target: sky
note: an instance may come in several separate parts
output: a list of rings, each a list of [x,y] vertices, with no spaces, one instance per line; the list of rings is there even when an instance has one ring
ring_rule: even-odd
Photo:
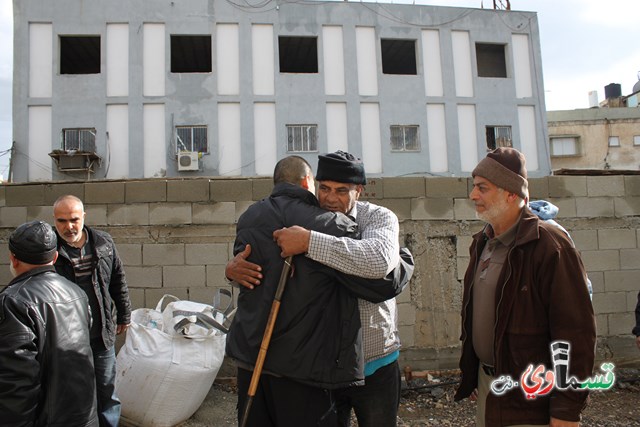
[[[604,87],[610,83],[621,83],[622,95],[628,95],[640,77],[640,26],[637,21],[640,14],[640,0],[511,0],[511,10],[536,11],[538,16],[546,106],[547,110],[566,110],[589,107],[588,92],[597,90],[599,102],[604,99]],[[0,175],[8,176],[9,155],[4,152],[10,149],[12,140],[12,77],[13,21],[12,0],[0,0]],[[403,4],[409,3],[479,8],[483,2],[486,8],[492,8],[492,0],[390,0],[385,2]]]

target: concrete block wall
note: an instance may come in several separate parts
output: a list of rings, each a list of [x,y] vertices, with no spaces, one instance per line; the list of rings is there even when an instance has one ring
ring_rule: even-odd
[[[153,307],[166,292],[181,298],[210,303],[217,288],[229,286],[224,282],[224,266],[231,257],[237,219],[250,204],[271,193],[272,181],[265,178],[196,178],[5,185],[0,190],[0,284],[9,283],[7,238],[14,227],[30,219],[52,220],[52,203],[62,194],[74,194],[85,200],[86,223],[112,233],[124,262],[134,307]],[[403,344],[402,363],[417,369],[444,369],[456,367],[459,355],[460,317],[462,281],[469,259],[468,250],[472,236],[482,228],[467,197],[473,182],[467,178],[402,177],[371,179],[362,198],[392,209],[401,221],[400,244],[410,248],[415,257],[416,269],[410,285],[398,298],[400,335]],[[552,176],[530,180],[531,199],[547,199],[560,208],[558,221],[568,229],[583,255],[583,260],[594,288],[593,303],[597,314],[600,357],[620,363],[640,361],[631,336],[640,269],[640,176]]]

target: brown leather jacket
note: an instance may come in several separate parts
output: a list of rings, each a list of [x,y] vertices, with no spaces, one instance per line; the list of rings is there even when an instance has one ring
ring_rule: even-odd
[[[586,283],[586,273],[578,252],[564,232],[540,220],[526,207],[519,222],[514,245],[510,250],[496,290],[496,316],[494,346],[496,377],[508,374],[517,383],[529,364],[537,365],[543,363],[547,370],[552,370],[550,343],[561,339],[570,343],[569,374],[581,382],[591,376],[594,364],[596,336],[595,318]],[[548,424],[551,417],[569,421],[579,421],[588,396],[587,391],[561,390],[555,388],[547,395],[528,400],[519,385],[500,397],[489,392],[486,407],[486,426],[497,426],[523,424]],[[470,264],[465,274],[462,313],[462,353],[460,361],[462,380],[455,397],[458,400],[468,397],[476,387],[479,361],[474,351],[471,337],[473,305],[471,299],[474,273],[477,261],[487,240],[484,231],[475,235],[470,250]]]

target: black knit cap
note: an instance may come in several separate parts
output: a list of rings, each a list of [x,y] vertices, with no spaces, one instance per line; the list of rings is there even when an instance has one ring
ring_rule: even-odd
[[[524,155],[516,149],[508,147],[502,147],[489,152],[485,158],[483,158],[472,172],[472,176],[480,176],[487,179],[495,185],[519,196],[524,199],[528,199],[528,185],[526,165],[526,161]]]
[[[41,221],[31,221],[16,228],[9,238],[9,251],[19,260],[26,263],[36,265],[42,265],[53,261],[57,248],[57,240],[56,235],[52,228],[48,223]]]
[[[316,176],[316,181],[333,181],[343,183],[349,183],[365,185],[367,184],[363,161],[349,153],[341,151],[318,156],[318,164]]]

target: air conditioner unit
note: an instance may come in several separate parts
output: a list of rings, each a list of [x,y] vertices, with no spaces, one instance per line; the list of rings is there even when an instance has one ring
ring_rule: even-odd
[[[179,152],[178,155],[178,171],[194,171],[199,170],[199,166],[198,162],[199,152]]]

